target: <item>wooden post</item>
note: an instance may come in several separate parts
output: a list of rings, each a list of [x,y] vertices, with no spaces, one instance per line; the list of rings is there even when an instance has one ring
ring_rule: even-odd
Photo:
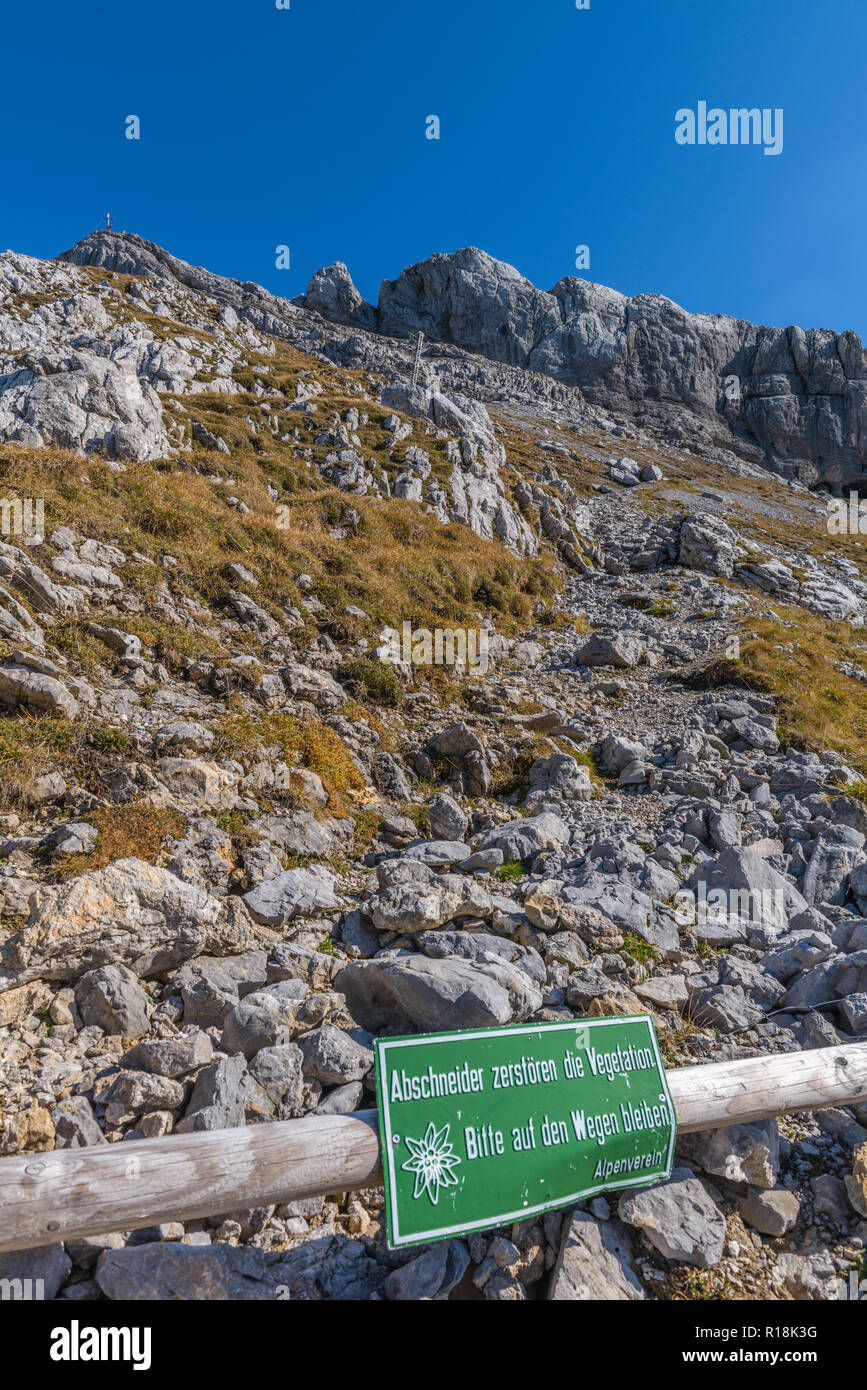
[[[298,1120],[158,1139],[20,1155],[0,1160],[0,1251],[17,1250],[175,1220],[184,1221],[234,1210],[363,1188],[381,1181],[376,1111],[363,1111],[350,1116],[313,1116]],[[677,1069],[667,1075],[681,1133],[702,1130],[867,1099],[867,1042],[860,1044]]]

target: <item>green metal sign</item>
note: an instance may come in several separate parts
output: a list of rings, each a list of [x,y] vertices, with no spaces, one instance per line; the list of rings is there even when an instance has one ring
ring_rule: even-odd
[[[377,1084],[389,1244],[394,1248],[486,1229],[563,1206],[607,1190],[640,1187],[669,1177],[676,1135],[675,1115],[652,1021],[645,1015],[519,1026],[376,1040]]]

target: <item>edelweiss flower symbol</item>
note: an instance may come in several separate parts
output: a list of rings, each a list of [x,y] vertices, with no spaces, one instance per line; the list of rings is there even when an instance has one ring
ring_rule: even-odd
[[[437,1205],[440,1186],[457,1185],[458,1179],[451,1170],[462,1161],[452,1151],[452,1145],[448,1140],[450,1126],[446,1123],[438,1133],[431,1121],[423,1140],[415,1140],[407,1137],[406,1142],[413,1156],[402,1164],[402,1170],[415,1173],[414,1200],[426,1190],[433,1205]]]

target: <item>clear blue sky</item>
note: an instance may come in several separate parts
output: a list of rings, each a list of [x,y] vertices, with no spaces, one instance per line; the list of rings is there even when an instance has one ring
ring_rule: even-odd
[[[867,4],[859,0],[593,0],[587,12],[566,0],[298,0],[285,12],[269,0],[153,0],[147,6],[95,0],[83,7],[45,0],[39,5],[9,6],[4,16],[4,66],[0,102],[5,159],[0,246],[48,257],[71,245],[111,210],[116,222],[197,263],[289,296],[302,292],[316,267],[344,259],[363,295],[375,301],[380,281],[432,253],[474,244],[511,263],[543,289],[573,272],[576,244],[591,246],[589,277],[630,294],[657,290],[694,311],[731,313],[763,323],[867,331],[864,249],[867,214]],[[710,106],[784,108],[784,152],[771,158],[755,147],[680,147],[674,142],[675,111],[705,99]],[[425,117],[441,117],[441,140],[425,140]],[[125,117],[140,116],[141,141],[125,139]],[[291,269],[275,269],[275,246],[291,247]]]

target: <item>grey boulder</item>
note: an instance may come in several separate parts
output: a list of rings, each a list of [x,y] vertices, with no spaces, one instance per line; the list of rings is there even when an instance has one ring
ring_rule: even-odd
[[[121,1065],[127,1068],[176,1079],[198,1070],[213,1061],[213,1046],[208,1033],[195,1029],[171,1039],[143,1041],[132,1048],[121,1058]]]
[[[28,1288],[30,1298],[56,1299],[59,1291],[72,1270],[72,1263],[62,1244],[53,1244],[24,1250],[0,1253],[0,1281],[10,1281],[12,1285],[9,1297],[16,1299],[15,1281],[21,1281],[22,1291],[18,1298],[28,1299]],[[28,1281],[34,1281],[36,1288],[41,1280],[42,1289],[38,1295]]]
[[[291,1118],[301,1107],[304,1089],[303,1054],[300,1048],[291,1043],[261,1049],[250,1064],[246,1100],[246,1117],[280,1121]]]
[[[556,849],[569,843],[570,831],[561,818],[551,811],[526,818],[520,818],[484,832],[478,843],[478,849],[500,849],[506,863],[526,860],[545,850]]]
[[[729,578],[733,575],[738,546],[737,540],[731,528],[719,518],[707,513],[697,513],[686,518],[681,527],[679,542],[678,562],[685,567],[699,570],[714,575]]]
[[[271,1274],[263,1251],[254,1248],[217,1243],[207,1246],[194,1246],[171,1242],[158,1242],[105,1251],[99,1258],[96,1268],[96,1282],[107,1299],[118,1301],[167,1300],[273,1300],[278,1279]]]
[[[754,1189],[738,1202],[741,1216],[744,1222],[755,1230],[773,1237],[781,1237],[796,1226],[800,1210],[800,1200],[795,1193],[785,1188],[776,1189]]]
[[[301,981],[289,980],[276,987],[258,991],[247,995],[231,1008],[224,1018],[220,1048],[229,1054],[242,1053],[248,1060],[263,1048],[282,1044],[291,1041],[297,1022],[297,1006],[307,993],[306,987]]]
[[[303,1074],[330,1086],[362,1080],[373,1069],[374,1059],[372,1049],[347,1032],[329,1024],[325,1025],[299,1037],[297,1044],[303,1056]]]
[[[365,911],[377,929],[410,934],[439,927],[445,922],[469,917],[487,919],[492,915],[493,907],[489,891],[476,880],[455,874],[436,875],[430,867],[420,862],[403,861],[402,865],[388,876],[386,887],[365,904]]]
[[[780,1135],[776,1120],[770,1119],[746,1124],[735,1124],[716,1130],[682,1135],[678,1142],[678,1154],[696,1163],[705,1172],[736,1183],[747,1183],[754,1187],[772,1189],[778,1178],[780,1163]]]
[[[536,759],[529,769],[529,789],[528,803],[541,803],[548,799],[568,801],[589,801],[593,795],[593,786],[587,771],[572,757],[566,754],[560,753]]]
[[[621,1196],[618,1206],[618,1212],[622,1220],[644,1232],[654,1247],[666,1258],[708,1269],[721,1261],[725,1240],[726,1226],[723,1214],[709,1196],[700,1180],[687,1168],[673,1169],[671,1178],[663,1184]]]
[[[107,1034],[129,1039],[137,1037],[148,1030],[151,1003],[136,974],[124,965],[107,965],[86,973],[75,986],[75,1000],[84,1025],[97,1025]]]
[[[338,907],[339,903],[334,893],[335,877],[327,870],[318,866],[311,869],[292,869],[264,881],[243,896],[244,903],[253,919],[263,925],[277,929],[298,916]]]
[[[445,1299],[462,1278],[470,1262],[469,1251],[463,1241],[453,1239],[435,1243],[407,1263],[394,1270],[386,1279],[384,1287],[385,1298],[394,1301],[411,1301]]]
[[[234,1055],[213,1063],[198,1073],[184,1118],[176,1125],[176,1132],[185,1133],[218,1130],[242,1126],[245,1122],[245,1100],[248,1083],[247,1067],[244,1056]]]
[[[407,1022],[412,1026],[428,1032],[448,1028],[472,1028],[522,1021],[541,1007],[542,993],[526,974],[505,961],[473,962],[451,958],[435,960],[407,953],[348,963],[338,975],[335,986],[346,996],[347,1006],[355,1019],[364,1027],[376,1031],[390,1024]]]
[[[432,798],[428,805],[428,811],[431,833],[438,838],[460,842],[464,837],[469,823],[468,818],[454,799],[446,793],[440,793]]]
[[[32,896],[29,922],[0,951],[0,971],[14,973],[16,978],[5,982],[0,974],[0,989],[38,978],[73,981],[88,971],[107,964],[124,964],[142,977],[172,969],[190,957],[200,954],[220,915],[220,902],[203,891],[187,884],[168,871],[129,857],[70,881],[59,888],[41,888]]]
[[[80,712],[80,705],[61,680],[56,677],[13,662],[7,662],[0,665],[0,701],[11,706],[21,705],[33,711],[65,716],[68,720],[75,720]]]
[[[594,667],[614,667],[620,669],[628,669],[638,665],[646,650],[646,644],[637,633],[626,631],[607,633],[599,631],[592,634],[576,653],[576,664]]]
[[[616,1219],[600,1222],[587,1212],[573,1212],[565,1224],[556,1263],[552,1272],[548,1298],[554,1301],[637,1301],[646,1299],[647,1295],[634,1270],[632,1237],[629,1228]]]
[[[55,1127],[55,1148],[81,1148],[107,1142],[96,1120],[90,1103],[84,1095],[77,1095],[62,1100],[51,1110],[51,1118]]]

